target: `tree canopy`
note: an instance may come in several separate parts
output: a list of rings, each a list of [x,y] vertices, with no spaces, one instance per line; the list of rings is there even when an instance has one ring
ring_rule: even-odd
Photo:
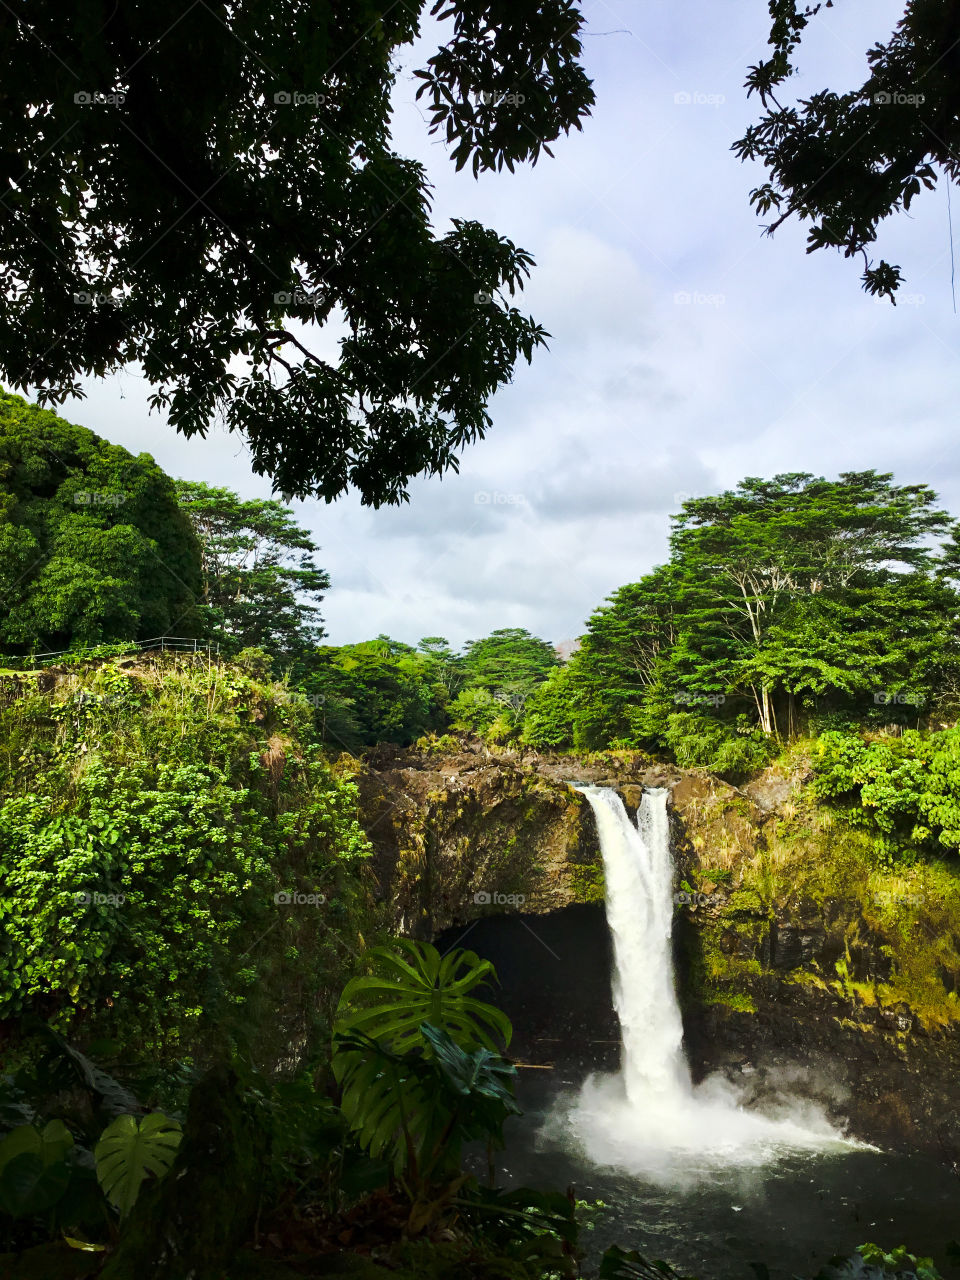
[[[437,659],[432,654],[381,635],[372,640],[341,646],[321,646],[309,661],[303,687],[317,708],[315,718],[322,737],[334,747],[354,748],[383,742],[406,745],[427,731],[444,724],[443,710],[448,698]]]
[[[479,640],[470,641],[465,645],[462,665],[468,687],[481,688],[507,702],[520,706],[538,684],[543,681],[558,664],[558,659],[552,643],[532,635],[525,628],[502,628]]]
[[[402,501],[411,476],[456,468],[458,453],[491,425],[486,403],[547,335],[510,302],[532,266],[529,254],[476,221],[457,217],[442,234],[433,229],[425,170],[391,148],[391,98],[399,53],[419,37],[423,4],[346,0],[240,0],[153,6],[99,0],[73,7],[37,0],[0,27],[0,55],[7,70],[0,113],[4,217],[0,226],[0,370],[14,386],[36,388],[44,404],[81,392],[80,378],[138,362],[153,389],[151,400],[185,436],[203,434],[215,419],[245,437],[256,473],[269,475],[283,495],[335,497],[353,485],[370,505]],[[575,0],[437,0],[430,10],[449,39],[417,73],[432,132],[442,132],[458,168],[470,163],[475,173],[532,160],[589,114],[594,92],[579,63],[583,17]]]
[[[825,5],[804,0],[768,0],[771,19],[770,56],[750,68],[745,86],[759,97],[765,113],[733,147],[742,160],[760,160],[770,177],[750,194],[760,215],[772,214],[771,233],[792,216],[809,223],[808,253],[828,246],[864,260],[863,284],[867,293],[894,298],[902,279],[899,268],[883,260],[873,262],[869,253],[883,220],[909,207],[921,190],[935,187],[939,170],[953,183],[960,173],[957,151],[960,132],[960,9],[942,0],[911,0],[890,39],[867,50],[868,73],[862,84],[845,92],[821,90],[794,104],[782,99],[798,66],[798,53],[806,27]]]
[[[200,620],[196,607],[200,597],[200,552],[189,522],[178,506],[174,484],[149,455],[130,452],[17,397],[0,391],[0,642],[11,652],[62,650],[77,645],[152,638],[162,634],[197,636]]]
[[[818,718],[837,714],[846,722],[873,724],[914,721],[956,695],[958,667],[957,528],[927,485],[895,485],[891,476],[866,470],[830,480],[803,473],[748,479],[722,495],[688,500],[674,519],[669,562],[614,593],[590,618],[580,651],[528,701],[522,736],[536,746],[645,746],[668,750],[682,763],[740,771],[762,763],[770,739],[791,737]],[[939,554],[935,542],[948,535]]]
[[[208,632],[228,654],[249,647],[262,647],[278,659],[296,658],[320,642],[324,634],[319,615],[319,604],[329,584],[329,576],[315,564],[313,556],[319,549],[307,531],[297,525],[290,510],[275,500],[243,500],[229,489],[212,487],[198,482],[178,481],[176,487],[180,504],[190,520],[200,545],[204,604],[208,611]]]

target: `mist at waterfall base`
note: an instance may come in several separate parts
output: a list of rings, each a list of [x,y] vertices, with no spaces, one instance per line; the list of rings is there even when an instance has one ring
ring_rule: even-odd
[[[611,1243],[671,1262],[681,1273],[716,1280],[751,1280],[768,1273],[772,1280],[815,1275],[833,1255],[849,1256],[865,1240],[933,1256],[943,1276],[959,1275],[948,1263],[947,1243],[957,1236],[958,1183],[950,1171],[922,1153],[884,1152],[844,1140],[817,1109],[792,1094],[784,1079],[763,1112],[742,1105],[743,1091],[718,1076],[693,1086],[684,1058],[672,966],[672,866],[665,793],[648,792],[634,828],[615,792],[581,787],[598,818],[607,885],[606,924],[611,934],[615,1005],[622,1028],[621,1072],[584,1078],[576,1062],[520,1071],[517,1096],[523,1112],[506,1126],[506,1149],[496,1155],[498,1186],[552,1191],[573,1186],[577,1199],[606,1205],[580,1239],[591,1268]],[[582,908],[569,908],[562,925],[497,917],[449,934],[448,946],[470,944],[497,963],[507,986],[528,990],[537,985],[537,950],[549,972],[559,970],[598,1001],[597,938],[583,928]],[[573,1021],[544,1022],[537,1000],[513,1011],[547,1043],[559,1048],[558,1034],[574,1041],[585,1014],[582,1001],[573,1001]],[[583,1043],[585,1054],[600,1054],[614,1028],[599,1018]],[[570,930],[571,947],[590,947],[578,965],[560,965],[561,929]],[[486,1179],[488,1155],[478,1147],[471,1167],[479,1180]],[[560,990],[552,990],[546,1001],[562,999]]]
[[[850,1146],[814,1102],[774,1093],[762,1111],[745,1109],[742,1090],[720,1075],[693,1086],[683,1050],[683,1026],[675,990],[671,940],[673,913],[673,871],[665,790],[646,790],[634,826],[615,790],[581,786],[596,816],[606,881],[606,912],[614,950],[614,1003],[622,1030],[622,1067],[619,1075],[589,1077],[577,1095],[559,1098],[545,1127],[545,1136],[572,1145],[589,1161],[673,1186],[721,1168],[761,1166],[792,1153],[843,1148]]]

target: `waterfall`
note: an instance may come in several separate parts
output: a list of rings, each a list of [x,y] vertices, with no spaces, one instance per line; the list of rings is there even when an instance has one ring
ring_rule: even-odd
[[[671,1104],[690,1092],[691,1083],[682,1048],[683,1027],[675,991],[671,947],[672,919],[672,866],[665,789],[644,792],[636,826],[631,823],[621,799],[614,790],[584,790],[595,814],[601,841],[607,889],[607,918],[615,953],[614,1004],[621,1025],[624,1087],[628,1101],[639,1106],[650,1096]]]
[[[790,1151],[818,1149],[845,1142],[816,1104],[774,1091],[768,1096],[766,1113],[744,1107],[742,1091],[719,1075],[694,1087],[684,1055],[682,1019],[676,993],[672,958],[673,874],[666,789],[645,790],[634,826],[616,792],[607,788],[577,786],[589,801],[598,827],[606,884],[606,912],[614,950],[613,996],[622,1034],[622,1061],[619,1076],[589,1077],[578,1096],[557,1112],[561,1127],[589,1159],[655,1178],[722,1164],[756,1164]]]

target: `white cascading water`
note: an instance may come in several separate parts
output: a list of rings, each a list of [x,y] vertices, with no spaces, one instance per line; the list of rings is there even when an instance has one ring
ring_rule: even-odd
[[[617,793],[609,788],[577,787],[587,798],[597,819],[606,883],[606,911],[614,949],[614,1003],[621,1024],[622,1066],[619,1076],[589,1077],[575,1101],[558,1118],[585,1154],[598,1164],[614,1166],[653,1178],[674,1177],[683,1170],[729,1164],[756,1164],[791,1150],[821,1149],[845,1142],[818,1107],[809,1102],[778,1095],[769,1115],[745,1109],[735,1086],[717,1075],[694,1087],[684,1055],[682,1022],[674,984],[671,937],[673,916],[673,870],[665,789],[645,790],[634,827]]]

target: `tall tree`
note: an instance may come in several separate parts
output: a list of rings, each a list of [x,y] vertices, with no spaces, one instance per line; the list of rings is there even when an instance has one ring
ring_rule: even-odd
[[[203,600],[209,611],[211,632],[229,654],[251,646],[263,647],[278,659],[297,658],[320,642],[324,634],[318,607],[329,584],[328,575],[315,564],[313,556],[319,549],[307,531],[297,525],[290,510],[274,500],[242,500],[233,491],[196,482],[178,481],[176,486],[180,504],[192,524],[201,548]]]
[[[533,635],[524,628],[502,628],[482,639],[466,642],[462,661],[467,688],[482,688],[516,709],[522,706],[525,699],[558,665],[559,660],[552,644]]]
[[[114,641],[148,639],[165,634],[192,636],[199,634],[200,552],[189,522],[178,507],[174,484],[147,453],[138,456],[13,395],[0,391],[0,643],[15,652],[59,650]]]
[[[403,643],[381,634],[376,639],[344,646],[322,646],[309,662],[309,672],[302,687],[315,698],[318,706],[317,723],[325,739],[335,746],[351,747],[385,742],[406,745],[440,722],[447,695],[437,683],[434,660]]]
[[[578,745],[599,747],[616,738],[647,738],[654,731],[650,713],[663,702],[665,671],[678,637],[678,589],[671,565],[655,569],[638,583],[622,586],[591,617],[580,649],[571,661],[570,688],[574,690],[579,709],[576,719]]]
[[[443,235],[433,231],[425,169],[391,148],[391,97],[402,52],[419,38],[424,0],[179,0],[162,5],[34,0],[0,22],[0,57],[6,70],[0,106],[0,180],[5,198],[0,230],[0,370],[13,385],[37,387],[53,404],[80,390],[79,379],[138,361],[154,390],[151,399],[187,437],[204,433],[219,418],[246,438],[255,472],[271,476],[282,494],[332,498],[353,484],[372,505],[403,500],[412,475],[445,471],[491,425],[486,403],[547,335],[510,303],[531,268],[530,255],[475,221],[455,217]],[[558,136],[580,126],[595,97],[580,63],[582,15],[577,0],[437,0],[429,12],[444,25],[447,41],[417,73],[432,132],[442,132],[458,169],[470,163],[475,173],[536,160]]]
[[[895,600],[910,572],[924,576],[935,564],[926,540],[952,526],[948,515],[935,507],[936,494],[926,485],[895,486],[889,473],[845,473],[835,482],[800,473],[775,476],[767,481],[751,478],[718,497],[689,500],[676,520],[671,540],[672,556],[678,570],[684,622],[675,654],[675,668],[701,690],[725,692],[745,686],[754,701],[761,726],[769,734],[777,728],[774,700],[778,690],[796,691],[782,673],[775,677],[768,655],[772,637],[794,618],[809,616],[809,610],[796,611],[796,602],[821,595],[842,605],[848,627],[856,628],[855,592],[873,589]],[[863,677],[881,681],[884,665],[873,648],[870,657],[860,654]],[[851,667],[858,661],[852,645],[846,660]]]
[[[927,485],[895,486],[890,475],[867,471],[830,480],[801,473],[749,479],[719,496],[687,501],[674,521],[670,563],[618,591],[591,616],[581,648],[566,670],[564,682],[531,700],[527,739],[544,742],[564,736],[563,700],[571,715],[573,744],[593,748],[614,744],[668,746],[693,764],[722,758],[739,770],[766,757],[767,743],[751,729],[790,736],[798,730],[804,706],[843,708],[863,720],[915,716],[936,697],[953,696],[960,668],[957,626],[960,534]],[[932,541],[949,529],[953,536],[938,556]]]
[[[768,0],[771,19],[770,56],[749,69],[746,88],[759,96],[765,113],[733,147],[743,160],[760,160],[770,176],[749,197],[761,215],[773,215],[770,234],[791,217],[810,223],[807,252],[830,247],[864,260],[863,285],[867,293],[894,298],[902,279],[898,266],[869,257],[882,220],[909,207],[916,196],[936,185],[938,170],[952,183],[960,177],[960,7],[944,0],[911,0],[890,39],[867,50],[868,75],[859,87],[843,92],[824,90],[810,94],[796,104],[782,99],[797,68],[798,49],[808,25],[826,5],[799,0]]]
[[[454,698],[462,686],[465,678],[460,657],[455,652],[444,637],[424,637],[418,642],[417,649],[432,662],[436,681],[444,688],[447,699]]]

